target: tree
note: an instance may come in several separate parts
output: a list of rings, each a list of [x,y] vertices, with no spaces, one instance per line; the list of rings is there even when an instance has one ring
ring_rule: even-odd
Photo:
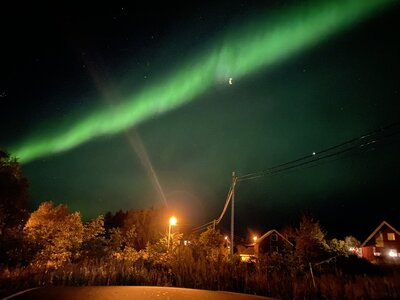
[[[22,224],[26,219],[26,209],[28,185],[26,178],[22,175],[19,163],[15,157],[11,157],[7,152],[0,150],[0,215],[1,219],[0,224],[6,225],[10,227]]]
[[[224,247],[224,238],[222,234],[217,230],[212,227],[208,227],[207,230],[201,233],[198,240],[198,245],[201,250],[205,252],[205,256],[212,260],[216,260],[226,256],[227,252]]]
[[[295,244],[295,254],[300,261],[300,263],[304,266],[309,262],[317,262],[325,259],[328,254],[328,246],[325,237],[326,233],[322,230],[320,225],[318,221],[315,221],[312,217],[308,216],[303,216],[299,225],[299,229],[296,229]]]
[[[100,258],[106,255],[106,246],[107,242],[105,238],[104,217],[101,215],[84,225],[84,232],[83,241],[81,247],[81,252],[80,256],[90,258]]]
[[[329,250],[332,254],[342,256],[348,256],[349,253],[345,241],[334,238],[329,241]]]
[[[33,264],[39,267],[54,268],[59,268],[65,263],[80,255],[79,254],[80,247],[84,240],[85,227],[82,223],[80,213],[76,212],[70,214],[66,206],[61,204],[55,207],[52,202],[43,202],[36,211],[31,214],[24,228],[25,237],[27,242],[30,246],[34,254]],[[90,232],[89,228],[86,232]]]
[[[107,213],[105,217],[105,225],[107,233],[112,229],[119,228],[123,242],[123,246],[127,246],[132,247],[139,251],[145,249],[148,243],[154,243],[158,241],[159,235],[166,226],[159,221],[163,220],[163,210],[150,208],[151,209],[132,210],[124,212],[123,211],[119,211],[114,214]]]
[[[362,243],[353,236],[346,236],[344,242],[345,240],[345,246],[347,251],[352,254],[361,256],[361,248],[360,250],[361,244]]]
[[[28,214],[26,208],[28,184],[26,178],[22,175],[19,164],[16,158],[10,156],[7,152],[0,150],[0,264],[15,264],[20,262],[21,252],[23,250],[22,243],[21,234],[23,226],[26,221]]]

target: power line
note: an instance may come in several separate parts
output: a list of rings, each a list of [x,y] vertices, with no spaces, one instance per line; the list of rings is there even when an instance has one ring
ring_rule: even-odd
[[[270,168],[265,170],[247,174],[238,177],[238,182],[243,181],[249,180],[280,172],[287,170],[313,162],[317,161],[337,155],[350,151],[357,148],[366,147],[371,145],[382,139],[388,138],[400,133],[400,131],[396,131],[383,137],[377,137],[376,140],[372,139],[371,138],[377,135],[382,133],[387,130],[400,125],[400,121],[368,133],[356,138],[354,138],[344,142],[328,148],[321,150],[310,155],[304,156],[299,158]],[[346,145],[351,144],[357,142],[361,142],[368,138],[370,139],[361,144],[357,144],[333,153],[328,154],[321,156],[320,155],[342,147]],[[298,162],[302,162],[303,163],[294,164]],[[282,168],[286,166],[289,167]]]
[[[193,232],[196,232],[201,231],[213,225],[214,226],[218,225],[222,219],[229,205],[230,201],[232,197],[234,186],[236,183],[236,181],[234,181],[230,187],[225,203],[223,210],[221,214],[218,219],[214,219],[214,220],[199,226],[193,229]]]
[[[219,218],[194,228],[193,232],[201,231],[211,226],[215,226],[219,224],[224,216],[231,200],[236,183],[263,177],[266,176],[274,176],[294,169],[298,170],[301,166],[305,166],[317,162],[346,153],[349,153],[356,149],[366,150],[371,146],[379,143],[384,140],[392,137],[400,133],[400,122],[396,122],[367,133],[360,136],[341,143],[313,153],[313,154],[301,157],[285,163],[274,166],[265,170],[246,174],[241,176],[236,176],[230,187],[223,210],[219,217]],[[386,131],[393,129],[398,129],[385,135],[381,135]],[[345,145],[352,145],[341,150]],[[318,163],[311,166],[313,167],[320,165]],[[325,153],[325,155],[320,155]]]
[[[216,221],[216,224],[219,224],[223,217],[226,212],[227,209],[231,199],[232,199],[233,191],[234,191],[234,187],[236,184],[236,179],[232,184],[228,193],[228,195],[225,203],[224,208],[220,216]]]

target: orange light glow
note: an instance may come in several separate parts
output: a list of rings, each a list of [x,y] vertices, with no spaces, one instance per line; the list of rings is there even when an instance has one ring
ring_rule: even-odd
[[[172,217],[169,219],[169,223],[171,226],[175,226],[177,224],[177,220],[176,217],[172,216],[174,217]]]

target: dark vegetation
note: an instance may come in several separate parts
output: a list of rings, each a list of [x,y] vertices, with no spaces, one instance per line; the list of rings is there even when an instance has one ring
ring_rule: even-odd
[[[298,227],[285,230],[286,236],[294,242],[294,247],[288,246],[285,251],[266,254],[251,263],[240,262],[239,256],[231,257],[220,231],[210,228],[200,234],[183,236],[177,229],[173,231],[169,250],[167,246],[166,219],[162,209],[148,209],[115,213],[97,217],[89,222],[83,222],[79,212],[69,212],[66,206],[44,201],[33,213],[26,212],[27,181],[21,174],[18,162],[5,152],[0,152],[0,290],[4,293],[37,286],[56,285],[155,285],[232,291],[271,296],[283,299],[375,299],[400,298],[400,275],[397,269],[373,265],[349,253],[348,248],[357,245],[358,241],[351,237],[341,240],[327,238],[319,223],[310,217],[303,217]],[[191,241],[188,245],[183,244],[183,239]]]

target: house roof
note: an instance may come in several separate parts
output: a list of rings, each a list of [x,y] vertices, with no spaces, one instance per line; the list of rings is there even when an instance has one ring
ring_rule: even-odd
[[[395,229],[395,228],[385,221],[383,221],[371,234],[361,245],[361,247],[363,247],[369,242],[371,238],[375,236],[378,231],[385,225],[391,229],[398,235],[400,236],[400,232]]]
[[[276,230],[275,229],[271,229],[273,230],[270,230],[263,235],[259,238],[258,238],[256,242],[252,244],[253,246],[257,243],[259,243],[265,239],[269,236],[274,233],[280,236],[281,238],[292,246],[294,246],[290,241]]]

